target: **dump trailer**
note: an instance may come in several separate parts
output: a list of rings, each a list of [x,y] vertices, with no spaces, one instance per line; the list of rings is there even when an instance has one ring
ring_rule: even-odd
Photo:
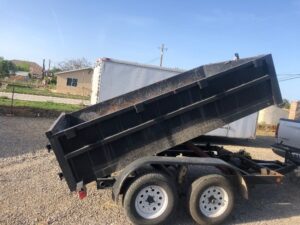
[[[80,198],[87,196],[86,184],[96,180],[98,189],[112,188],[113,199],[117,201],[121,196],[126,215],[133,224],[166,224],[175,211],[178,200],[178,194],[182,192],[180,187],[187,182],[188,166],[214,166],[220,173],[197,178],[188,185],[190,189],[188,197],[190,214],[198,224],[213,224],[222,222],[229,214],[233,206],[234,193],[233,189],[237,188],[246,199],[248,195],[247,188],[248,183],[272,183],[281,182],[284,174],[297,168],[297,159],[293,159],[293,154],[287,154],[285,162],[253,160],[247,152],[233,153],[221,147],[195,142],[195,138],[231,122],[251,114],[268,106],[282,103],[280,91],[271,55],[262,55],[255,57],[204,65],[142,88],[69,114],[62,113],[46,133],[50,143],[46,148],[53,149],[62,172],[58,175],[66,180],[70,191],[78,191]]]

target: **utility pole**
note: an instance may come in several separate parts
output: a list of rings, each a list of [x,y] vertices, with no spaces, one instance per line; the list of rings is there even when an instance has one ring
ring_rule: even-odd
[[[164,51],[166,50],[167,52],[167,47],[166,49],[163,43],[160,48],[161,53],[160,58],[160,67],[162,67],[163,61]]]
[[[50,76],[50,70],[51,64],[51,60],[49,59],[48,67],[48,71],[47,75]]]
[[[45,73],[45,59],[43,59],[43,63],[42,76],[42,81],[44,79]]]

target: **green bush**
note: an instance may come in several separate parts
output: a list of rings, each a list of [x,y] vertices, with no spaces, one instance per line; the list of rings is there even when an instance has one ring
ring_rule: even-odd
[[[23,71],[29,72],[30,68],[30,65],[29,64],[24,62],[25,63],[22,63],[15,67],[18,69],[16,70]]]
[[[0,77],[4,77],[10,74],[10,71],[12,71],[12,72],[16,71],[16,67],[11,61],[5,60],[1,57],[0,60]]]

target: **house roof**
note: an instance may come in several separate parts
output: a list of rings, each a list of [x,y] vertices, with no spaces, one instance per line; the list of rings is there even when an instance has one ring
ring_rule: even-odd
[[[91,67],[84,67],[86,68],[75,69],[73,70],[63,71],[55,73],[55,75],[61,75],[67,73],[75,72],[85,70],[93,70],[93,68]]]

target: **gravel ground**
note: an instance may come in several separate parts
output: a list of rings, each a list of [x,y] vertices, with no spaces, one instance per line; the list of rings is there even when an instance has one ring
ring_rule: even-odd
[[[111,190],[96,190],[95,184],[88,185],[88,197],[81,201],[77,196],[69,192],[66,184],[58,179],[59,168],[53,153],[49,154],[43,147],[47,141],[44,134],[53,121],[52,119],[11,117],[0,117],[0,224],[69,224],[101,224],[129,224],[120,205],[116,205],[111,199]],[[296,185],[288,182],[281,185],[261,185],[251,190],[249,202],[238,198],[232,215],[226,224],[270,224],[274,225],[293,224],[300,224],[300,194]],[[274,140],[267,137],[258,137],[256,141],[235,142],[240,146],[232,146],[232,143],[226,143],[225,147],[234,151],[244,148],[256,158],[267,159],[281,159],[272,153],[268,147]],[[194,224],[183,207],[181,208],[173,225],[190,225]],[[182,198],[182,206],[186,204]]]

